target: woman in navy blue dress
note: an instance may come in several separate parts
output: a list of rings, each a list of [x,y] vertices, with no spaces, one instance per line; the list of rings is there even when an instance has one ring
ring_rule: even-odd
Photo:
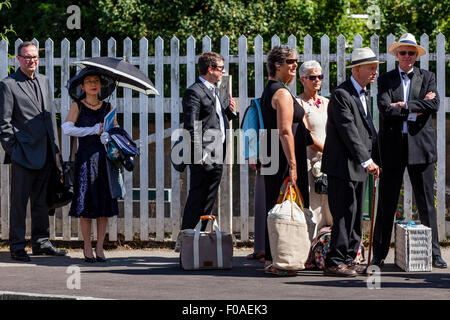
[[[103,245],[106,232],[108,218],[118,214],[118,206],[117,199],[112,199],[108,179],[105,147],[101,140],[104,118],[112,108],[111,104],[99,99],[99,93],[102,87],[102,77],[94,72],[86,74],[80,81],[80,87],[83,91],[83,95],[77,100],[72,103],[66,120],[62,127],[63,133],[72,136],[78,137],[78,148],[75,158],[75,179],[73,189],[74,193],[69,213],[70,216],[80,218],[80,224],[84,242],[84,254],[86,262],[106,262],[103,250]],[[92,219],[97,219],[97,242],[95,251],[96,257],[94,255],[91,243],[91,229]],[[117,126],[117,120],[114,118],[114,125]]]

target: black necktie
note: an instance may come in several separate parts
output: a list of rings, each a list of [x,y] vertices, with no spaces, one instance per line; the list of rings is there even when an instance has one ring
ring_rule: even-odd
[[[403,80],[406,80],[407,76],[409,79],[413,79],[412,78],[414,74],[413,72],[408,73],[404,72],[401,72],[401,77],[402,75]]]
[[[366,103],[366,118],[367,122],[369,125],[372,132],[372,141],[374,142],[376,139],[376,130],[373,123],[370,111],[370,106],[368,98],[369,93],[367,90],[363,89],[360,92],[360,94],[364,95]]]

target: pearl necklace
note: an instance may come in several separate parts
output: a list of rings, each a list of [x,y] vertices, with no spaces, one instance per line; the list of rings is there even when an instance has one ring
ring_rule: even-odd
[[[95,109],[99,107],[100,106],[102,102],[100,101],[99,100],[96,104],[92,104],[90,103],[85,99],[82,101],[89,106],[90,106]]]

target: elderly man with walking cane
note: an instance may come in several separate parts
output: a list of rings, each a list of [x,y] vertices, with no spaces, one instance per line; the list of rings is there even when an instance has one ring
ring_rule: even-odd
[[[336,88],[330,99],[326,129],[326,137],[322,161],[322,171],[328,175],[328,200],[333,222],[331,233],[330,250],[326,257],[324,274],[329,276],[352,277],[367,272],[365,267],[354,263],[362,239],[362,211],[368,173],[378,178],[380,171],[378,156],[377,133],[372,121],[366,85],[375,81],[379,62],[370,48],[358,48],[353,51],[351,58],[351,65],[346,68],[352,68],[352,76]]]

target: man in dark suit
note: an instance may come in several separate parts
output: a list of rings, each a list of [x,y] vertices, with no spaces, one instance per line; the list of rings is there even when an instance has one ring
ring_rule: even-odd
[[[229,127],[228,121],[236,117],[234,100],[229,95],[229,103],[220,99],[217,88],[215,84],[221,80],[224,73],[224,58],[215,52],[205,52],[198,59],[199,78],[193,85],[188,88],[184,94],[182,102],[183,109],[184,129],[188,131],[191,137],[190,189],[184,210],[181,229],[193,229],[199,221],[201,215],[211,214],[221,180],[223,163],[225,157],[226,131]],[[202,230],[206,228],[206,223],[202,225]]]
[[[5,163],[12,163],[10,219],[10,232],[9,236],[11,257],[16,260],[26,262],[31,260],[25,250],[25,230],[26,210],[29,199],[31,203],[31,215],[32,223],[31,238],[33,254],[66,255],[65,251],[56,249],[49,240],[49,224],[47,198],[47,187],[51,170],[56,163],[56,155],[59,151],[54,106],[51,96],[51,86],[48,78],[36,72],[39,63],[38,48],[31,42],[24,42],[19,46],[17,58],[21,67],[13,74],[0,82],[0,141],[6,153]]]
[[[326,257],[324,274],[332,276],[352,277],[365,272],[365,268],[354,263],[361,242],[362,232],[362,211],[368,173],[378,177],[380,171],[378,157],[377,134],[372,121],[367,93],[366,85],[375,81],[379,62],[370,48],[356,48],[352,54],[352,64],[346,68],[352,68],[352,76],[336,88],[331,97],[328,109],[328,118],[326,128],[326,136],[322,161],[322,171],[328,175],[328,198],[330,210],[333,218],[333,224],[331,232],[330,249]]]
[[[434,73],[413,66],[417,58],[425,53],[425,49],[417,44],[414,35],[407,33],[388,48],[389,53],[397,57],[399,64],[397,68],[380,76],[378,82],[378,107],[380,111],[380,130],[379,135],[381,156],[383,167],[380,182],[378,209],[374,231],[374,258],[372,264],[382,266],[389,250],[394,218],[397,206],[405,168],[408,170],[421,222],[432,229],[432,258],[434,267],[445,268],[447,263],[442,259],[439,245],[436,212],[434,204],[434,186],[435,172],[434,165],[437,160],[436,137],[432,122],[432,117],[439,109],[439,97],[436,90],[436,83]]]

